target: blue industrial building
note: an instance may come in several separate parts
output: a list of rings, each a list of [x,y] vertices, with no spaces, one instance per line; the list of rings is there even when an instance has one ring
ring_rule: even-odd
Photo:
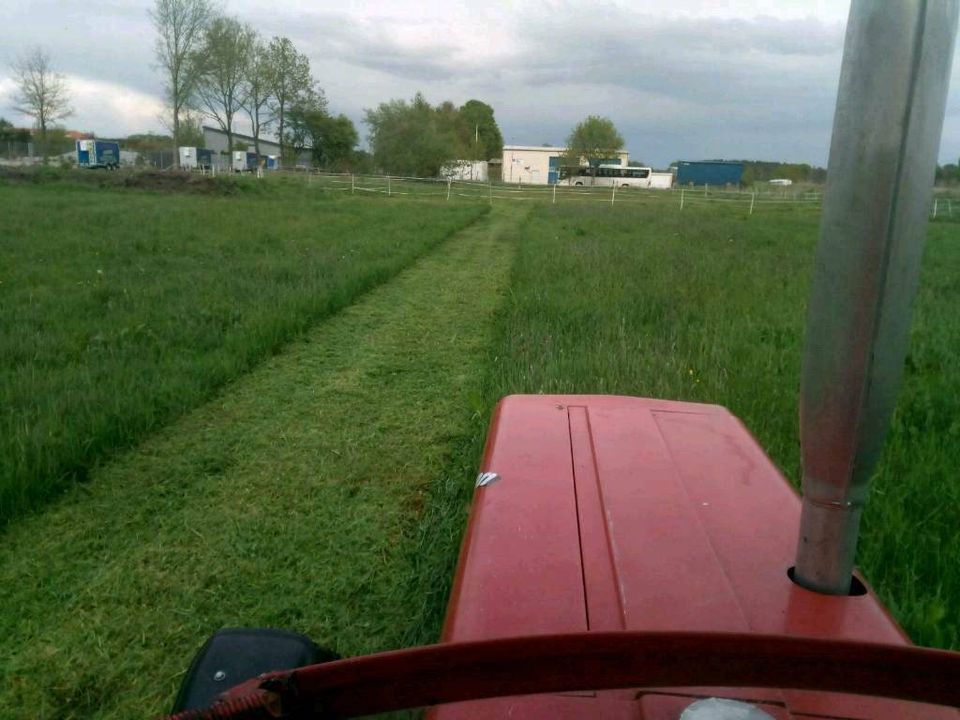
[[[677,169],[677,185],[690,185],[701,186],[705,185],[716,186],[731,184],[739,184],[742,178],[744,167],[742,162],[724,161],[679,161]]]

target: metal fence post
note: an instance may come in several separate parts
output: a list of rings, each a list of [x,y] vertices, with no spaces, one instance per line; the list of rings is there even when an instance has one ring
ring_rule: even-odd
[[[751,196],[751,200],[749,212],[749,215],[752,215],[754,208],[755,199],[756,195],[756,192],[754,191]]]
[[[391,179],[389,175],[387,177],[387,182],[388,195],[389,197],[392,193],[391,184]]]
[[[554,183],[553,187],[552,196],[552,204],[556,204],[556,197],[557,183]]]
[[[452,181],[452,179],[448,179],[448,185],[446,199],[448,201],[450,200]]]
[[[684,206],[684,197],[685,189],[681,188],[681,195],[679,209],[682,210]]]

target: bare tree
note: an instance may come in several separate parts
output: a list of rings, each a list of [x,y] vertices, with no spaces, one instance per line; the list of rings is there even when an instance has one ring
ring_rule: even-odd
[[[45,163],[48,155],[47,133],[49,125],[72,114],[69,104],[70,99],[65,77],[54,69],[49,54],[38,45],[18,58],[13,65],[14,80],[17,86],[14,109],[19,113],[32,117],[40,131],[42,155]]]
[[[229,153],[233,151],[233,127],[235,115],[242,110],[246,99],[246,79],[255,36],[254,30],[233,18],[220,17],[215,19],[206,30],[204,44],[198,52],[196,60],[201,69],[196,91],[203,112],[217,123],[227,136]]]
[[[165,74],[165,92],[169,109],[175,161],[179,168],[179,147],[181,131],[181,115],[188,108],[196,88],[200,70],[195,61],[197,52],[203,41],[205,28],[216,15],[217,11],[210,0],[155,0],[155,6],[149,13],[157,32],[156,55],[159,66]]]
[[[295,105],[304,93],[308,93],[314,88],[308,58],[297,50],[292,41],[285,37],[273,37],[270,43],[269,51],[274,74],[273,97],[270,106],[273,118],[277,123],[277,133],[282,156],[284,152],[286,116],[291,106]]]
[[[245,108],[250,118],[254,140],[255,150],[259,160],[260,153],[259,134],[273,122],[266,112],[267,106],[272,96],[274,82],[274,68],[268,48],[257,35],[253,41],[253,46],[247,69],[245,97],[246,95]]]

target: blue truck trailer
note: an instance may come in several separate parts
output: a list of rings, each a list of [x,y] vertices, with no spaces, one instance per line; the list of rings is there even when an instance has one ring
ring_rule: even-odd
[[[740,184],[744,169],[743,162],[721,161],[679,161],[677,169],[677,185],[690,185],[701,186],[705,185],[716,186],[731,184]]]
[[[118,169],[120,164],[120,145],[116,142],[90,139],[76,141],[77,163],[79,167],[91,168]]]

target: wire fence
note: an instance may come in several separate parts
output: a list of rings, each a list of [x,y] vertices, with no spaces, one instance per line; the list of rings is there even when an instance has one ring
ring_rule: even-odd
[[[675,204],[678,210],[691,206],[707,204],[721,204],[743,207],[750,215],[762,207],[780,205],[819,208],[823,194],[815,189],[789,193],[737,189],[695,188],[649,189],[633,187],[590,187],[562,185],[539,185],[467,181],[437,178],[417,178],[400,176],[335,173],[313,171],[282,171],[273,175],[299,177],[310,187],[322,192],[335,192],[357,195],[370,194],[411,198],[419,197],[452,200],[536,202],[550,204],[587,203],[614,205],[656,204],[661,205]]]
[[[820,186],[802,186],[796,189],[779,188],[693,187],[673,187],[669,189],[651,189],[634,187],[550,185],[540,185],[384,175],[336,173],[303,168],[294,170],[274,170],[257,173],[268,180],[286,178],[302,182],[316,191],[360,195],[381,195],[389,197],[479,201],[490,203],[504,201],[551,204],[590,203],[614,206],[627,205],[657,205],[682,210],[688,207],[711,205],[743,209],[749,215],[770,208],[807,208],[820,210],[824,194]],[[936,188],[930,209],[930,218],[937,221],[960,222],[960,188]],[[175,159],[171,151],[140,154],[141,162],[127,164],[142,168],[171,169]],[[0,160],[9,155],[17,155],[24,150],[11,143],[9,149],[0,143]],[[219,164],[216,169],[205,170],[204,173],[233,175],[232,170]]]
[[[664,207],[672,206],[681,211],[686,207],[712,205],[743,209],[749,215],[768,209],[781,208],[808,208],[820,211],[824,195],[821,186],[801,186],[797,188],[675,187],[664,189],[571,186],[562,184],[539,185],[380,175],[336,173],[305,169],[297,171],[286,170],[270,172],[268,176],[298,176],[309,186],[323,192],[336,192],[356,195],[369,194],[403,198],[429,198],[451,200],[536,202],[550,204],[587,203],[604,204],[613,206],[654,204]],[[934,220],[960,222],[960,195],[944,188],[937,188],[930,207],[930,218]]]

